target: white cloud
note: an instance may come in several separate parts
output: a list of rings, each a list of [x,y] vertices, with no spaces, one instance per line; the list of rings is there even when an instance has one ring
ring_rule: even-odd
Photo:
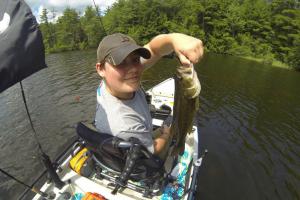
[[[48,14],[50,18],[51,12],[53,10],[55,11],[56,15],[56,19],[58,18],[57,17],[62,15],[64,9],[68,7],[73,8],[80,12],[80,13],[84,13],[86,6],[94,6],[93,0],[42,0],[25,0],[27,3],[31,8],[33,13],[36,17],[38,22],[40,21],[40,16],[43,8],[44,8],[48,9],[49,13]],[[101,9],[99,10],[103,12],[107,7],[112,5],[117,0],[95,0],[96,5]]]

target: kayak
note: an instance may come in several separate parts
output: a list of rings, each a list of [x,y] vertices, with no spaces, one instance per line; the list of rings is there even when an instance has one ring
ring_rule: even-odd
[[[139,199],[195,199],[197,184],[198,186],[197,176],[202,159],[199,154],[199,134],[197,126],[193,126],[192,133],[187,135],[185,143],[185,150],[183,154],[176,157],[168,155],[165,161],[162,162],[134,141],[123,141],[112,136],[108,136],[104,134],[100,137],[94,138],[96,131],[91,124],[78,123],[77,128],[77,137],[61,154],[55,161],[55,171],[58,177],[59,181],[52,180],[46,177],[47,171],[34,182],[41,187],[38,188],[43,194],[35,194],[30,192],[30,190],[24,192],[20,199],[32,199],[36,200],[47,199],[73,199],[71,200],[88,199],[86,195],[96,195],[95,199],[122,199],[126,200]],[[145,92],[150,106],[151,114],[154,129],[161,126],[172,114],[172,110],[174,102],[174,78],[169,78]]]
[[[17,1],[1,0],[0,5],[0,14],[3,24],[0,34],[6,40],[0,40],[0,61],[0,88],[0,93],[17,83],[20,84],[22,96],[29,122],[39,149],[40,157],[46,169],[32,184],[26,184],[0,167],[0,172],[27,188],[18,199],[32,199],[36,200],[49,199],[61,200],[120,199],[195,199],[198,184],[197,175],[203,158],[199,154],[199,135],[197,126],[193,126],[192,132],[185,139],[185,150],[181,156],[176,156],[167,155],[166,160],[162,160],[146,150],[137,139],[132,138],[128,141],[124,141],[113,136],[97,132],[92,124],[78,123],[74,137],[64,149],[60,151],[60,155],[52,161],[43,150],[31,119],[22,82],[25,78],[46,67],[43,40],[38,24],[28,5],[23,1]],[[174,79],[170,78],[162,82],[145,92],[153,120],[154,129],[170,122],[174,101]],[[171,142],[169,153],[173,149]]]

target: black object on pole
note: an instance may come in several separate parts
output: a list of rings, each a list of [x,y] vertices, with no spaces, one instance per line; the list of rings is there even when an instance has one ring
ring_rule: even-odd
[[[46,67],[45,58],[45,54],[42,35],[38,27],[38,24],[28,5],[22,0],[1,0],[0,3],[0,53],[0,93],[16,83],[19,82],[32,74]]]
[[[44,152],[39,141],[30,116],[27,105],[25,95],[21,81],[32,74],[46,67],[45,58],[45,53],[42,35],[36,20],[29,7],[23,0],[17,0],[13,1],[9,0],[1,0],[0,3],[0,47],[0,92],[1,92],[18,82],[20,83],[23,99],[30,124],[34,134],[35,140],[37,141],[39,149],[41,153],[41,158],[57,188],[61,188],[65,183],[60,180],[49,158]],[[43,193],[25,184],[26,186],[31,188],[31,190],[42,195],[43,197]]]

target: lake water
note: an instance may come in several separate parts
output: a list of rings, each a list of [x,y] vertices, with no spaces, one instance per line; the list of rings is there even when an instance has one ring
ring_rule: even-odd
[[[197,199],[229,199],[300,199],[300,73],[283,69],[265,66],[256,62],[222,55],[208,54],[196,68],[202,87],[200,98],[200,109],[197,115],[197,122],[200,129],[200,142],[203,150],[208,149],[209,153],[205,159],[200,172]],[[53,158],[69,139],[75,135],[74,125],[80,121],[92,122],[95,112],[96,100],[95,93],[99,80],[94,67],[96,55],[95,51],[80,51],[46,55],[49,67],[27,78],[23,83],[29,109],[43,149]],[[40,173],[41,163],[37,157],[37,144],[33,137],[21,95],[20,86],[17,84],[0,94],[0,167],[26,183],[31,183],[36,175]],[[146,89],[173,75],[176,64],[175,60],[165,59],[145,72],[143,78],[143,84]],[[0,199],[16,199],[25,188],[4,175],[0,173]]]

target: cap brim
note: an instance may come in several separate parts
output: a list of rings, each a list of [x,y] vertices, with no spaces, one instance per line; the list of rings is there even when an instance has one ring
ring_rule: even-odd
[[[151,56],[151,54],[149,50],[145,48],[135,44],[131,44],[127,45],[124,46],[120,47],[119,47],[112,51],[111,52],[110,54],[113,59],[115,65],[119,65],[129,54],[135,51],[142,57],[146,59],[149,59]]]

